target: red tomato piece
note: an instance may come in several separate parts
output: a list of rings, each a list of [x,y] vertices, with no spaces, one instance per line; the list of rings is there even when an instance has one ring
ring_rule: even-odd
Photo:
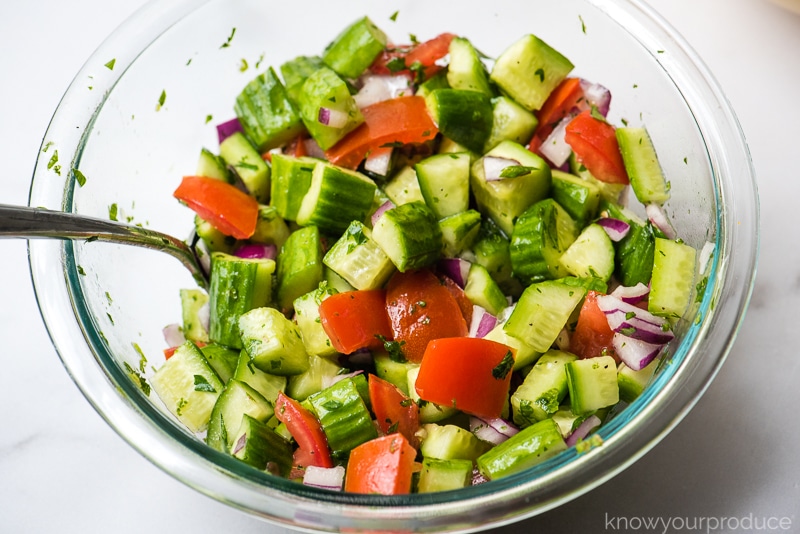
[[[614,333],[609,326],[606,315],[598,306],[596,300],[599,293],[589,290],[581,308],[575,331],[570,338],[570,351],[582,359],[596,357],[609,354],[619,361],[613,349],[612,340]]]
[[[424,78],[427,79],[443,68],[435,63],[448,54],[450,43],[456,35],[449,33],[443,33],[427,41],[414,45],[407,45],[388,47],[378,57],[370,68],[371,73],[384,75],[393,74],[404,74],[410,77],[414,75],[407,69],[398,69],[390,65],[399,58],[403,60],[407,68],[417,62],[424,68]]]
[[[416,433],[419,428],[419,409],[416,403],[393,384],[374,375],[370,374],[368,379],[371,407],[375,415],[376,422],[381,432],[386,435],[398,432],[404,436],[412,446],[416,447],[417,441]]]
[[[566,78],[550,95],[536,115],[539,122],[534,134],[542,140],[546,139],[560,121],[578,105],[579,101],[583,96],[583,91],[581,87],[579,78]]]
[[[344,354],[349,354],[359,349],[366,348],[379,348],[383,346],[384,340],[393,340],[393,335],[385,305],[387,295],[383,289],[344,292],[333,295],[322,301],[319,308],[321,323],[336,350]]]
[[[175,352],[179,346],[172,346],[174,347],[169,347],[163,350],[164,355],[166,360],[173,356]],[[195,341],[194,344],[199,348],[206,346],[206,343],[201,341]]]
[[[468,327],[457,302],[445,285],[428,269],[394,274],[387,285],[386,296],[386,305],[394,341],[398,342],[403,353],[409,361],[420,362],[423,358],[428,342],[434,339],[450,337],[462,337],[468,335]]]
[[[614,127],[605,121],[595,118],[588,109],[576,116],[566,127],[565,140],[572,148],[577,158],[589,171],[596,178],[602,182],[628,184],[629,180],[621,155]]]
[[[463,289],[455,282],[450,278],[446,276],[441,276],[441,279],[445,286],[457,302],[468,328],[471,323],[474,305],[466,295]]]
[[[416,390],[421,399],[447,406],[452,406],[464,412],[484,418],[493,418],[500,417],[508,398],[514,360],[513,352],[507,345],[481,338],[447,338],[430,341],[423,357],[416,383]]]
[[[203,219],[211,224],[222,233],[240,239],[246,239],[252,236],[255,230],[258,216],[258,202],[252,197],[228,183],[212,178],[196,176],[186,176],[172,195],[182,201]]]
[[[417,96],[407,96],[378,102],[361,109],[365,122],[324,153],[331,163],[350,169],[355,169],[370,151],[385,145],[399,144],[422,143],[434,138],[438,132],[438,128],[429,116],[424,98]]]
[[[402,434],[392,434],[371,440],[356,447],[350,453],[346,471],[344,490],[353,493],[389,495],[410,493],[413,468],[416,451],[408,442]]]
[[[304,466],[311,465],[319,467],[333,467],[332,461],[326,437],[320,424],[316,417],[299,403],[280,392],[275,402],[275,415],[278,420],[285,424],[298,446],[303,451],[298,458],[308,463]]]

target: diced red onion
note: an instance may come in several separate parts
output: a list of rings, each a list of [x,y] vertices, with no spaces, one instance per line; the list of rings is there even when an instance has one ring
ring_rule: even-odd
[[[170,347],[175,347],[181,345],[185,343],[186,339],[179,324],[175,323],[168,325],[164,327],[162,331],[166,344]]]
[[[390,200],[387,200],[372,214],[371,218],[371,222],[374,228],[377,223],[378,219],[387,211],[395,207],[394,203]]]
[[[715,249],[715,244],[707,241],[704,245],[700,251],[698,255],[698,269],[700,273],[705,273],[709,262],[713,257]]]
[[[519,432],[519,429],[510,423],[500,418],[490,419],[485,419],[474,416],[470,416],[470,430],[475,436],[484,441],[497,445],[505,441]]]
[[[348,355],[348,361],[355,365],[365,365],[373,363],[373,357],[371,351],[368,349],[360,349]]]
[[[217,125],[216,127],[218,135],[218,140],[220,144],[226,139],[235,133],[243,131],[241,124],[238,118],[232,119]]]
[[[619,286],[613,290],[610,294],[611,295],[618,298],[624,302],[630,304],[637,304],[645,299],[649,295],[650,287],[641,282],[640,282],[633,286]]]
[[[565,140],[565,130],[567,125],[573,119],[573,115],[568,115],[561,120],[546,139],[544,140],[539,148],[539,152],[544,156],[556,167],[560,167],[564,165],[572,152],[572,148]]]
[[[305,151],[308,156],[320,159],[326,159],[325,153],[318,144],[313,138],[308,138],[303,140]]]
[[[339,374],[332,376],[326,376],[322,378],[322,385],[321,383],[323,389],[335,384],[344,379],[351,378],[363,373],[363,370],[358,370],[350,373]]]
[[[591,415],[584,420],[567,438],[565,441],[567,446],[570,447],[574,446],[578,441],[586,438],[589,434],[600,426],[603,422],[595,415]]]
[[[468,335],[469,337],[484,338],[497,324],[497,319],[481,306],[475,305],[473,307],[473,313]]]
[[[357,107],[362,108],[383,101],[395,98],[401,96],[410,96],[414,94],[413,88],[410,84],[410,79],[404,75],[378,75],[370,74],[363,76],[360,80],[362,85],[358,92],[354,97]]]
[[[364,165],[365,170],[381,176],[388,176],[393,150],[393,147],[380,147],[372,150],[365,160]]]
[[[580,84],[584,94],[584,98],[590,106],[595,106],[601,115],[606,116],[610,108],[611,98],[611,93],[607,88],[599,84],[582,79],[581,78]]]
[[[239,439],[236,444],[234,449],[233,452],[235,454],[239,452],[245,447],[247,440],[247,434],[243,434]]]
[[[277,255],[277,247],[273,244],[265,245],[267,244],[244,244],[237,249],[234,253],[235,256],[246,259],[275,259]]]
[[[654,225],[669,239],[674,239],[678,236],[676,232],[669,221],[663,209],[659,204],[651,203],[645,206],[646,214],[650,222]]]
[[[630,225],[626,222],[615,218],[605,217],[599,219],[597,222],[606,232],[612,241],[617,242],[624,238],[630,230]]]
[[[328,468],[313,466],[306,466],[303,478],[303,484],[309,486],[334,491],[342,491],[345,472],[344,466],[337,466]]]
[[[476,485],[488,482],[488,479],[480,473],[480,471],[476,468],[474,468],[473,471],[470,485]]]
[[[665,319],[656,316],[647,311],[625,302],[615,296],[607,295],[600,295],[596,300],[598,307],[605,313],[610,327],[613,331],[653,344],[665,344],[673,339],[674,335],[669,328],[669,324]]]
[[[472,264],[466,260],[459,258],[445,258],[438,261],[438,266],[442,273],[451,278],[462,290],[466,285],[468,275]]]
[[[486,181],[493,181],[502,180],[501,174],[504,169],[511,166],[519,166],[520,162],[514,159],[489,156],[483,157],[483,163],[485,178]]]
[[[612,339],[612,345],[617,356],[630,368],[635,371],[639,371],[649,364],[661,351],[664,345],[649,343],[623,335],[619,333],[615,333]]]
[[[320,107],[318,115],[318,122],[324,125],[334,128],[341,128],[347,124],[349,119],[348,114],[340,110],[330,108]]]

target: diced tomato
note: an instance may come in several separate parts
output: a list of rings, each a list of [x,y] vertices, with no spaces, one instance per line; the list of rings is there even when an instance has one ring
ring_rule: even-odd
[[[346,471],[344,490],[353,493],[389,495],[410,493],[411,481],[416,451],[402,434],[390,434],[364,443],[354,448],[350,453]]]
[[[333,295],[322,301],[319,308],[321,323],[332,344],[337,351],[345,354],[349,354],[359,349],[366,348],[379,348],[383,346],[383,340],[393,340],[393,335],[386,309],[386,292],[380,289],[343,292]]]
[[[387,145],[421,143],[434,138],[438,132],[438,128],[429,116],[424,98],[417,96],[407,96],[378,102],[361,109],[365,122],[324,153],[331,163],[350,169],[355,169],[371,150]]]
[[[280,422],[284,423],[299,447],[303,451],[302,458],[309,463],[305,465],[313,465],[319,467],[333,467],[332,461],[326,437],[319,422],[315,416],[296,401],[279,392],[275,405],[275,416]]]
[[[466,336],[468,332],[468,327],[457,302],[445,285],[430,270],[422,270],[394,274],[387,285],[386,296],[386,305],[394,341],[398,342],[403,353],[410,362],[421,362],[429,341],[440,338]]]
[[[416,447],[417,439],[415,434],[419,428],[419,412],[418,405],[393,384],[374,375],[369,375],[369,397],[378,427],[383,434],[390,434],[398,432],[404,436],[412,446]]]
[[[570,351],[582,359],[596,357],[609,354],[619,361],[613,349],[612,340],[614,333],[609,326],[605,313],[601,311],[597,304],[596,300],[599,293],[589,290],[581,308],[575,330],[570,339]]]
[[[416,383],[416,390],[421,399],[447,406],[452,406],[464,412],[485,418],[493,418],[500,417],[508,397],[514,359],[513,351],[507,345],[481,338],[462,338],[435,339],[428,344],[420,368]]]
[[[392,66],[392,62],[402,58],[407,68],[418,62],[424,69],[424,77],[427,79],[443,68],[435,63],[448,54],[450,43],[456,35],[449,33],[443,33],[427,41],[414,45],[389,47],[378,57],[370,68],[370,71],[376,74],[396,74],[401,73],[412,76],[411,72],[407,69],[398,69]]]
[[[175,346],[173,347],[169,347],[163,350],[164,355],[166,360],[173,356],[175,352],[179,346]],[[195,341],[194,344],[199,348],[206,346],[206,343],[201,341]]]
[[[446,276],[441,276],[440,278],[457,303],[468,327],[471,324],[473,311],[474,306],[472,302],[466,295],[463,289],[450,278]]]
[[[576,116],[566,127],[565,140],[572,148],[577,158],[589,171],[596,178],[602,182],[628,184],[629,180],[621,155],[614,127],[605,121],[594,117],[591,112],[587,110]]]
[[[172,195],[182,201],[203,219],[211,224],[222,233],[239,239],[247,239],[254,233],[258,216],[258,202],[252,197],[228,183],[212,178],[196,176],[186,176]]]
[[[550,95],[536,115],[539,122],[536,129],[535,134],[542,140],[546,139],[550,134],[558,123],[572,111],[577,106],[579,101],[583,96],[583,91],[580,84],[580,79],[576,78],[566,78]]]

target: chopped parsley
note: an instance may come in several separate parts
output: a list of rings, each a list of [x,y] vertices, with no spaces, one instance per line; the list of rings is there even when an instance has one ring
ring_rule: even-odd
[[[386,63],[386,67],[391,73],[395,73],[406,69],[406,64],[404,58],[400,57],[394,57]]]
[[[109,207],[109,219],[113,221],[118,221],[118,206],[116,203],[112,203]]]
[[[86,275],[86,273],[83,267],[79,265],[77,267],[77,271],[79,275],[84,276]]]
[[[387,430],[387,434],[392,434],[397,432],[398,430],[399,425],[399,421],[396,421],[389,426]]]
[[[262,53],[259,57],[254,66],[255,69],[259,69],[262,62],[263,62],[265,55]]]
[[[236,31],[236,27],[233,27],[230,34],[227,39],[220,47],[220,49],[227,48],[229,47],[231,43]]]
[[[52,141],[48,141],[43,147],[42,152],[45,153],[46,153],[53,144],[53,142]]]
[[[163,89],[158,99],[158,103],[156,107],[156,111],[158,111],[164,106],[166,99],[166,93]]]
[[[239,72],[244,72],[248,70],[249,66],[249,65],[246,59],[242,58],[240,61]]]
[[[366,243],[368,241],[368,237],[364,233],[361,226],[362,225],[354,224],[347,228],[346,234],[351,238],[352,238],[349,242],[347,248],[347,254],[349,254],[359,246]]]
[[[397,19],[399,12],[400,11],[396,11],[388,18],[393,22],[395,22]]]
[[[533,167],[518,165],[511,165],[502,169],[500,173],[500,178],[514,178],[525,175],[529,174],[534,171],[539,169]]]
[[[492,369],[492,375],[495,379],[502,380],[506,378],[509,373],[512,369],[514,364],[514,360],[513,353],[509,350],[504,356],[502,360]]]
[[[86,182],[86,178],[84,174],[79,170],[77,169],[73,169],[73,174],[76,182],[77,182],[80,187],[84,186]]]
[[[133,342],[132,345],[134,349],[140,357],[139,364],[139,368],[142,373],[145,373],[145,368],[147,364],[147,359],[142,349],[137,343]],[[107,297],[110,299],[107,292]]]
[[[127,362],[123,362],[126,370],[134,381],[137,383],[139,387],[146,396],[150,395],[151,388],[142,373],[135,369]]]
[[[399,341],[387,340],[384,335],[376,334],[376,337],[384,344],[384,348],[387,352],[391,360],[397,363],[405,363],[407,360],[403,352],[402,347],[405,343],[405,341]]]
[[[416,61],[408,67],[411,72],[414,73],[414,83],[418,85],[424,81],[425,77],[425,67],[420,61]]]
[[[321,406],[328,411],[331,411],[336,410],[342,407],[342,403],[339,401],[332,399],[323,403]]]
[[[53,168],[58,162],[58,152],[56,149],[48,162],[47,167],[48,170],[54,169]]]
[[[544,82],[545,80],[545,73],[543,69],[541,67],[534,72],[534,75],[538,76],[540,80],[540,82]]]
[[[706,276],[701,279],[696,285],[695,289],[696,293],[695,301],[699,303],[702,301],[708,282],[708,277]]]
[[[581,29],[583,34],[586,34],[586,26],[584,21],[581,15],[578,15],[578,17],[581,23]]]
[[[115,64],[115,58],[112,58],[111,60],[104,64],[105,67],[113,71]]]
[[[213,115],[209,114],[206,116],[205,123],[206,124],[207,124],[213,120]]]
[[[210,384],[204,376],[200,375],[194,375],[194,390],[204,392],[215,393],[216,391],[214,387]]]

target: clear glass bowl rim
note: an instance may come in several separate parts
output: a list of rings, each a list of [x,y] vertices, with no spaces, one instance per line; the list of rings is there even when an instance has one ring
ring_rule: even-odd
[[[678,33],[645,4],[634,0],[587,0],[613,18],[637,22],[628,31],[660,62],[657,51],[669,44],[671,63],[662,65],[682,91],[704,137],[716,186],[717,222],[716,251],[701,308],[702,321],[692,326],[673,358],[678,365],[658,377],[655,385],[599,433],[605,444],[578,456],[573,449],[522,473],[480,486],[435,494],[385,497],[326,492],[281,480],[255,470],[192,439],[156,410],[109,355],[83,303],[71,244],[39,240],[29,242],[31,271],[40,311],[61,360],[81,391],[104,419],[141,454],[168,473],[204,494],[275,522],[312,530],[362,528],[371,530],[470,531],[510,522],[551,509],[592,489],[626,468],[658,443],[694,406],[715,376],[731,348],[750,299],[757,262],[759,233],[758,198],[754,172],[742,131],[728,101],[707,68]],[[115,31],[93,54],[75,78],[54,115],[44,140],[60,137],[62,156],[71,152],[71,168],[76,167],[93,122],[107,95],[139,53],[182,17],[209,0],[155,1],[145,6]],[[30,205],[71,212],[72,175],[67,171],[61,183],[46,174],[48,157],[40,153],[31,187]],[[131,53],[117,60],[117,74],[88,95],[77,81],[109,55],[104,51],[123,47]],[[75,133],[74,123],[86,126]]]

